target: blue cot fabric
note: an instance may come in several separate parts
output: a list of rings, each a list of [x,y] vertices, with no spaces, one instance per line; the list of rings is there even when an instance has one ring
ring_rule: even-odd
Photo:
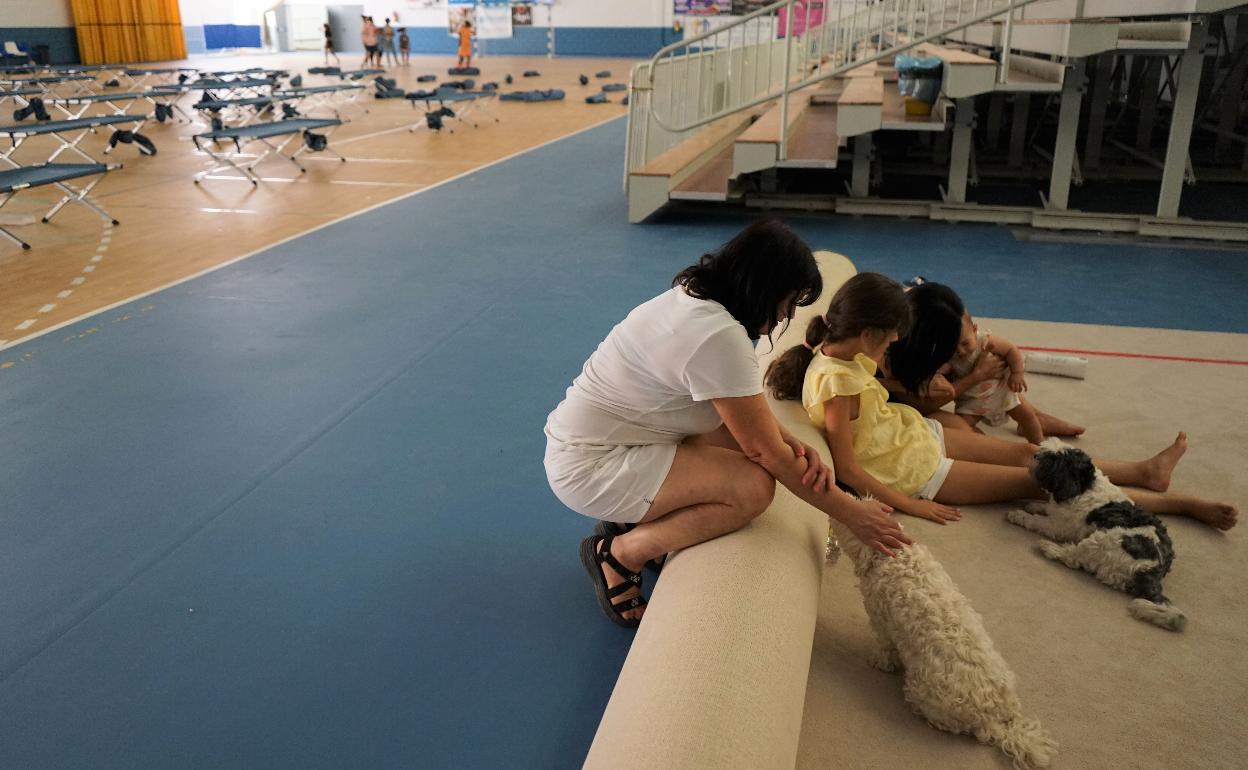
[[[565,99],[565,92],[558,89],[550,89],[548,90],[539,90],[504,93],[498,98],[505,101],[520,101],[531,102],[554,101]]]

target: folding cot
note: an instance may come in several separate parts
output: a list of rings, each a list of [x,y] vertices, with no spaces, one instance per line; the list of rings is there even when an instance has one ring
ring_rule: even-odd
[[[275,82],[271,79],[261,79],[247,78],[235,80],[204,79],[178,84],[157,85],[149,88],[148,92],[170,95],[179,95],[192,91],[212,91],[213,98],[229,99],[265,96],[274,89]]]
[[[343,70],[338,73],[339,77],[344,80],[360,80],[366,77],[374,75],[384,75],[386,70],[378,68],[364,68],[366,69],[348,70]]]
[[[104,126],[115,126],[126,123],[136,123],[141,124],[148,119],[147,115],[128,115],[97,116],[68,120],[0,126],[0,138],[8,138],[11,142],[10,148],[0,153],[0,161],[4,161],[15,167],[22,167],[11,157],[25,141],[34,136],[49,135],[57,139],[60,144],[44,162],[49,164],[64,151],[73,151],[91,163],[98,165],[98,161],[77,146],[84,137],[95,129]],[[77,131],[77,136],[68,140],[63,134]],[[106,155],[111,147],[105,150]]]
[[[107,107],[116,115],[126,114],[133,104],[141,99],[150,103],[154,107],[161,103],[153,95],[147,92],[127,92],[125,93],[109,93],[86,96],[62,97],[55,97],[48,99],[44,99],[45,103],[55,107],[65,115],[67,119],[75,119],[82,118],[92,105],[101,104]],[[140,127],[136,126],[135,131]]]
[[[41,88],[48,94],[54,94],[58,87],[69,84],[75,88],[75,95],[89,95],[95,93],[92,87],[98,85],[94,77],[87,74],[65,74],[63,75],[39,75],[27,78],[15,79],[0,79],[0,87],[19,88],[34,86]]]
[[[415,123],[408,128],[410,133],[422,127],[440,131],[442,121],[431,119],[432,114],[460,122],[466,122],[475,128],[479,125],[467,116],[479,111],[496,121],[500,120],[484,107],[484,101],[498,96],[497,91],[471,91],[439,90],[437,91],[419,91],[408,93],[405,97],[412,103],[413,109],[417,109],[416,101],[424,102],[426,116],[424,121]],[[456,108],[447,107],[450,104],[458,104]],[[436,110],[433,105],[434,101],[439,104]]]
[[[42,96],[47,93],[43,89],[37,88],[16,88],[18,89],[6,90],[0,89],[0,105],[6,100],[11,99],[20,106],[25,107],[29,102],[28,97],[35,97]]]
[[[277,91],[272,92],[274,97],[287,101],[292,101],[306,113],[322,108],[327,109],[341,120],[344,109],[351,107],[359,107],[364,113],[369,111],[357,100],[366,91],[363,85],[356,83],[343,83],[339,84],[316,86],[308,86]]]
[[[217,71],[201,73],[204,75],[213,78],[226,80],[235,79],[276,79],[289,77],[289,71],[284,69],[272,69],[257,66],[238,70]]]
[[[86,197],[102,178],[103,174],[121,166],[92,163],[88,164],[43,164],[4,170],[0,170],[0,209],[19,192],[26,189],[53,184],[65,194],[42,218],[46,224],[68,202],[80,203],[116,226],[119,222]],[[31,249],[30,245],[0,226],[0,235],[18,244],[24,249]],[[66,181],[91,176],[98,176],[95,180],[76,190],[68,185]]]
[[[241,127],[253,124],[266,114],[272,114],[274,103],[282,101],[279,93],[271,97],[265,96],[230,99],[203,99],[193,104],[194,108],[202,113],[211,112],[225,124]]]
[[[182,75],[193,76],[199,71],[194,68],[177,67],[167,68],[123,68],[116,71],[119,81],[123,78],[129,83],[131,88],[149,88],[149,81],[161,81],[151,84],[156,85],[171,84]]]
[[[297,160],[299,155],[309,150],[311,142],[306,138],[299,149],[289,156],[281,151],[294,139],[315,129],[326,128],[325,136],[342,123],[340,119],[322,118],[293,118],[285,120],[221,129],[195,135],[193,139],[197,148],[213,157],[210,167],[195,174],[193,182],[198,185],[200,180],[219,170],[232,168],[242,174],[243,178],[258,186],[259,177],[251,170],[270,155],[275,154],[288,160],[303,172],[307,171]],[[265,150],[257,156],[245,155],[242,149],[256,142],[265,145]],[[345,163],[346,159],[330,148],[326,142],[313,151],[327,150]],[[249,163],[240,165],[234,161],[243,158],[252,158]],[[280,140],[275,144],[269,139]]]

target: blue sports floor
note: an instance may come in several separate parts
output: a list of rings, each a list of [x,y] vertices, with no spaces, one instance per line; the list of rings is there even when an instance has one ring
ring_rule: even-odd
[[[667,288],[673,274],[743,226],[741,217],[669,216],[645,226],[626,225],[620,172],[624,124],[617,120],[427,192],[366,213],[0,354],[0,459],[0,767],[286,767],[575,768],[583,758],[631,638],[600,616],[574,550],[590,525],[557,503],[541,469],[543,420],[599,340],[631,307]],[[977,315],[1248,333],[1248,261],[1238,252],[1023,243],[994,226],[790,218],[811,245],[849,254],[861,269],[942,279],[959,289]]]

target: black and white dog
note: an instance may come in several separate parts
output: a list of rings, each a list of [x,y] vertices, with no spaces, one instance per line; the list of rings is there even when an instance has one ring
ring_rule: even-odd
[[[1170,630],[1182,631],[1187,618],[1163,595],[1162,582],[1175,557],[1172,542],[1161,519],[1136,505],[1097,468],[1086,453],[1052,438],[1043,442],[1030,470],[1033,478],[1051,497],[1048,503],[1029,503],[1025,510],[1014,510],[1007,514],[1008,521],[1050,538],[1040,544],[1041,553],[1074,569],[1086,570],[1103,583],[1134,596],[1128,610],[1132,616]]]

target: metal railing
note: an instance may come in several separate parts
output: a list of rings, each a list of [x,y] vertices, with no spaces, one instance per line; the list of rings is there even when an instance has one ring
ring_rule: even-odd
[[[1009,52],[1014,11],[1036,0],[827,0],[820,11],[807,11],[804,0],[781,0],[722,26],[664,47],[648,61],[634,66],[631,74],[625,173],[642,166],[704,125],[780,99],[780,159],[786,159],[789,125],[789,103],[792,92],[841,75],[865,64],[896,55],[926,42],[934,41],[975,24],[1004,17],[1003,30],[995,48]],[[1007,74],[1008,56],[1003,55],[997,77],[1003,82]]]

